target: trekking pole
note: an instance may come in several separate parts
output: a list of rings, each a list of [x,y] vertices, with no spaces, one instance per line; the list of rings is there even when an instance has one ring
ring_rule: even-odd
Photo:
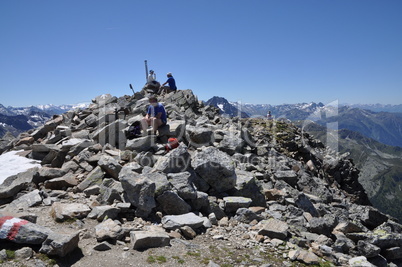
[[[143,61],[145,62],[145,66],[146,78],[146,83],[148,81],[147,76],[148,78],[148,71],[147,60]]]
[[[129,84],[129,86],[133,92],[133,94],[135,94],[132,84]]]

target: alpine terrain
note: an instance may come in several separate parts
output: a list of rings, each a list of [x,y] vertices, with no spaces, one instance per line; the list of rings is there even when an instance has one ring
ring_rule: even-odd
[[[147,94],[136,93],[132,96],[115,97],[107,94],[96,97],[87,108],[73,110],[54,116],[42,126],[24,132],[2,146],[1,162],[11,162],[2,166],[3,171],[22,159],[32,162],[36,166],[11,175],[3,175],[0,188],[0,258],[3,266],[140,266],[156,264],[163,266],[316,266],[400,266],[402,262],[402,225],[393,217],[374,208],[358,179],[359,171],[347,154],[341,154],[327,148],[318,140],[286,120],[269,120],[258,118],[231,118],[220,114],[219,109],[200,102],[191,90],[179,90],[160,97],[168,113],[168,124],[160,129],[156,136],[145,131],[142,136],[131,137],[126,135],[129,127],[142,119],[149,103]]]

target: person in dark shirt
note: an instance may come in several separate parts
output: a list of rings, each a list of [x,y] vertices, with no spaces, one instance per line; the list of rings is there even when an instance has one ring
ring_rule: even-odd
[[[159,127],[166,125],[167,121],[167,117],[166,112],[164,106],[160,103],[158,101],[156,97],[154,96],[150,96],[152,97],[149,97],[150,106],[148,108],[146,116],[141,120],[141,124],[144,136],[147,135],[147,131],[149,126],[152,126],[152,131],[155,135]]]
[[[161,89],[161,93],[169,93],[177,90],[175,79],[173,78],[172,73],[168,72],[167,75],[168,78],[166,82],[162,84]],[[164,86],[167,84],[169,84],[169,86]]]

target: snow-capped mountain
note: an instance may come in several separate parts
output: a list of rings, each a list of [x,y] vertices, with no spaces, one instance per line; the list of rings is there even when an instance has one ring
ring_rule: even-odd
[[[221,113],[221,114],[225,114],[231,117],[236,117],[236,116],[240,117],[245,118],[249,117],[249,115],[238,108],[237,104],[230,103],[224,98],[215,96],[207,101],[205,105],[209,105],[214,106],[220,109]]]
[[[6,107],[0,103],[0,138],[7,132],[11,132],[15,136],[22,132],[26,131],[30,129],[38,127],[42,125],[47,121],[54,115],[61,114],[73,109],[79,108],[83,108],[89,105],[89,103],[79,103],[81,104],[69,105],[62,105],[58,106],[50,104],[51,105],[43,105],[24,107]]]
[[[266,116],[269,110],[275,119],[281,118],[296,121],[307,120],[316,122],[329,128],[346,129],[360,133],[367,137],[371,138],[384,144],[402,147],[402,113],[379,112],[369,111],[371,110],[339,105],[336,103],[332,103],[325,105],[322,103],[305,103],[276,105],[262,104],[243,104],[235,102],[230,102],[221,97],[215,97],[206,102],[220,108],[223,113],[233,116],[232,109],[237,111],[233,114],[246,113],[247,117],[257,117]]]

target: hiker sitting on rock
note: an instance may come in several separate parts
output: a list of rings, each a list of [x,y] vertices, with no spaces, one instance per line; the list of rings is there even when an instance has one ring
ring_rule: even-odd
[[[173,91],[176,91],[177,89],[176,85],[175,80],[172,75],[173,74],[169,72],[168,74],[167,72],[167,77],[168,77],[167,81],[164,83],[163,83],[161,88],[160,93],[169,93]],[[164,86],[167,84],[169,84],[169,86]]]
[[[156,89],[155,92],[158,92],[160,87],[160,83],[157,81],[156,80],[156,75],[154,71],[152,70],[150,70],[149,73],[147,80],[147,82],[146,87],[148,88],[152,88]]]
[[[148,133],[148,127],[151,126],[152,128],[152,134],[155,134],[159,127],[166,125],[167,121],[167,117],[166,112],[164,106],[160,103],[158,103],[158,99],[154,96],[150,96],[152,97],[149,97],[150,106],[148,108],[146,116],[141,120],[141,124],[143,132],[143,136],[146,136]]]

